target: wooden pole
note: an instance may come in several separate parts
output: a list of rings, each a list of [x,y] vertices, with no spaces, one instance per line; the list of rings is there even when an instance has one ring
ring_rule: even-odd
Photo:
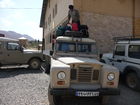
[[[131,24],[133,25],[132,28],[133,28],[132,31],[134,32],[132,32],[134,39],[135,37],[135,0],[133,0],[133,6],[132,15],[132,19],[133,23]]]

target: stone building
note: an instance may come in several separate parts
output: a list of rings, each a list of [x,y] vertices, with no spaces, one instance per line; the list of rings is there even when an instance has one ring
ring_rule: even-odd
[[[67,20],[68,10],[68,5],[72,4],[75,8],[79,10],[80,13],[81,23],[84,24],[88,25],[89,29],[90,37],[96,40],[98,48],[101,53],[108,52],[112,51],[114,44],[113,37],[133,36],[138,37],[140,36],[140,0],[44,0],[43,3],[41,18],[40,25],[43,29],[43,35],[45,47],[45,49],[47,49],[51,39],[51,34],[56,27],[63,23]]]

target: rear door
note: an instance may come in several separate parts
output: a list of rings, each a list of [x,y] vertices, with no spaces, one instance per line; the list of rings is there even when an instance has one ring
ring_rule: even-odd
[[[129,45],[128,50],[128,57],[127,62],[130,64],[128,65],[134,66],[138,68],[140,68],[140,45],[138,44],[131,44],[133,45]]]

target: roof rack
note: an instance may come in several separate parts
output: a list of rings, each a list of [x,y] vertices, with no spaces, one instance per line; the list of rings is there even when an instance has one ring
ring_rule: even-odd
[[[132,36],[125,36],[121,37],[115,37],[112,39],[116,42],[121,41],[139,41],[140,39],[140,38],[135,38]]]

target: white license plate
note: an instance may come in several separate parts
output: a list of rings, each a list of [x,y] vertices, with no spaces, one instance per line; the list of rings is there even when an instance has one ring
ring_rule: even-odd
[[[76,94],[76,96],[83,97],[94,97],[99,96],[99,92],[94,92],[82,91],[77,91]]]

